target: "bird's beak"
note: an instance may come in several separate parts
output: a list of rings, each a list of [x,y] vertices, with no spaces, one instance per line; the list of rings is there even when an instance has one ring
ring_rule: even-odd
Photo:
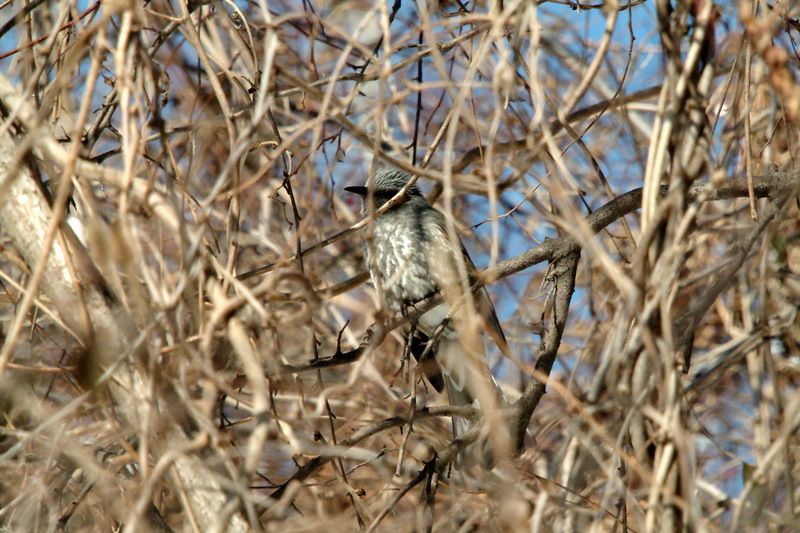
[[[345,187],[344,190],[351,193],[366,197],[368,193],[368,191],[367,187],[363,186],[351,186],[349,187]]]

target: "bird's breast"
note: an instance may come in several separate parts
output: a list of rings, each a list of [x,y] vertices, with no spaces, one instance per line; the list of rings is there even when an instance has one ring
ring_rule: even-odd
[[[437,284],[432,277],[428,263],[428,240],[416,223],[409,217],[383,215],[377,220],[374,227],[374,237],[371,242],[365,242],[365,257],[374,285],[379,286],[376,278],[380,276],[380,282],[387,305],[398,311],[406,304],[419,302],[437,291]]]

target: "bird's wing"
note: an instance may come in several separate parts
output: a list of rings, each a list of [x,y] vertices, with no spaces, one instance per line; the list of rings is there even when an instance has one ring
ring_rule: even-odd
[[[475,296],[477,310],[484,322],[484,326],[488,334],[494,341],[505,356],[511,357],[509,346],[501,326],[491,299],[485,287],[481,287],[477,292]],[[462,252],[471,275],[471,284],[477,276],[477,271],[462,242],[461,244]]]
[[[432,237],[430,243],[431,271],[441,291],[448,286],[456,288],[452,291],[460,296],[463,292],[463,283],[459,277],[456,262],[463,260],[468,276],[469,283],[473,285],[478,276],[477,270],[460,238],[451,239],[446,228],[446,221],[444,215],[437,210],[436,216],[431,218],[435,223],[429,232]],[[509,347],[492,302],[486,289],[482,286],[475,294],[475,301],[476,309],[483,323],[484,328],[506,357],[511,356]],[[460,253],[456,252],[453,245],[455,240],[458,244]],[[435,268],[435,264],[445,265],[443,268]],[[450,298],[445,294],[446,299],[452,299],[452,294]]]

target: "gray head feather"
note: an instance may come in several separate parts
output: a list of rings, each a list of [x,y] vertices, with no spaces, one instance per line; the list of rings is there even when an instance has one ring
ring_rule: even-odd
[[[408,183],[412,176],[405,171],[393,168],[385,168],[377,171],[374,178],[374,190],[378,193],[389,193],[393,196]],[[421,195],[421,190],[414,184],[408,191],[409,196]]]

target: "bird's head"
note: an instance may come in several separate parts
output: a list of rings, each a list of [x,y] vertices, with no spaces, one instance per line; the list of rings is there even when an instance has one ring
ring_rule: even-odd
[[[372,186],[375,207],[379,208],[385,203],[395,196],[402,189],[403,189],[411,178],[410,174],[404,171],[392,168],[387,168],[378,170],[375,175]],[[365,203],[371,189],[366,186],[351,186],[343,188],[344,190],[361,196]],[[415,184],[410,187],[406,192],[407,200],[417,197],[424,198],[420,190]]]

